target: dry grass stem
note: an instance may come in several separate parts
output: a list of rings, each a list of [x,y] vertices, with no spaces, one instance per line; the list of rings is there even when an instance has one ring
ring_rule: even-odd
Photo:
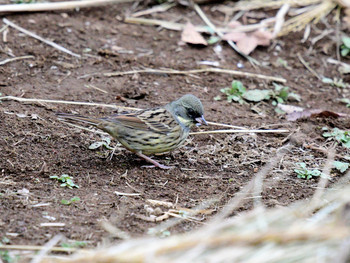
[[[45,246],[35,246],[27,245],[0,245],[0,250],[13,250],[32,251],[39,251],[43,249],[44,249]],[[78,250],[77,248],[61,247],[52,247],[51,246],[50,251],[57,252],[74,252]]]
[[[280,130],[273,130],[275,129],[267,130],[255,130],[244,129],[240,130],[217,130],[207,131],[191,132],[190,135],[207,134],[220,134],[225,133],[223,134],[236,133],[288,133],[291,131],[282,129]]]
[[[0,61],[0,65],[4,65],[11,62],[19,60],[30,59],[36,58],[33,56],[29,55],[27,56],[23,56],[11,58]]]
[[[245,130],[243,129],[247,130],[249,129],[244,127],[232,125],[219,123],[208,121],[207,122],[209,125],[218,126],[231,128]]]
[[[119,196],[139,196],[142,194],[140,193],[126,193],[115,191],[114,193]]]
[[[96,1],[88,0],[83,0],[79,1],[70,1],[52,2],[42,3],[18,4],[0,5],[0,13],[25,12],[34,12],[47,11],[68,10],[78,8],[96,7],[111,4],[130,2],[135,2],[135,0],[94,0]]]
[[[102,92],[106,94],[108,94],[108,91],[106,91],[102,89],[90,84],[91,85],[83,85],[87,88],[91,88]]]
[[[169,30],[180,31],[184,30],[185,24],[154,19],[127,17],[124,22],[135,24],[139,24],[153,26],[159,26]],[[275,17],[271,17],[263,20],[256,24],[243,25],[232,28],[228,28],[216,27],[217,32],[223,33],[236,32],[250,32],[256,30],[260,28],[265,28],[275,23]],[[195,29],[197,32],[210,34],[213,32],[206,26],[195,26]]]
[[[328,15],[339,3],[342,4],[340,1],[330,0],[279,0],[275,1],[271,0],[249,0],[245,1],[239,1],[233,8],[225,7],[225,12],[228,12],[232,14],[238,11],[247,11],[259,9],[279,9],[284,5],[288,5],[295,8],[302,7],[294,11],[289,13],[290,18],[284,22],[282,27],[278,34],[278,36],[288,35],[291,32],[300,31],[312,22],[316,23],[322,18]],[[272,27],[268,28],[273,31]]]
[[[67,104],[74,105],[91,106],[95,106],[111,108],[116,109],[129,110],[133,111],[136,110],[140,110],[137,108],[127,107],[110,104],[97,103],[83,102],[68,101],[58,100],[36,99],[28,98],[24,98],[12,96],[3,96],[5,97],[0,97],[0,101],[3,100],[12,100],[20,102],[24,102],[41,103],[48,103]]]
[[[133,17],[137,17],[145,15],[147,15],[159,12],[164,12],[173,7],[176,6],[176,3],[169,3],[165,2],[165,3],[158,5],[155,6],[149,9],[133,13],[131,16]]]
[[[103,73],[103,75],[109,77],[126,75],[131,74],[149,73],[158,74],[178,74],[185,75],[201,73],[210,73],[229,74],[234,76],[238,76],[255,78],[262,79],[270,81],[274,81],[283,83],[287,83],[286,79],[279,77],[270,76],[259,74],[247,72],[244,72],[233,70],[217,68],[204,68],[202,69],[197,69],[189,70],[181,71],[183,70],[165,69],[146,69],[126,71],[120,71],[107,73]]]
[[[17,25],[5,18],[3,18],[3,22],[13,28],[25,34],[34,38],[47,44],[60,51],[79,58],[81,57],[80,55],[73,52],[57,44],[52,41],[45,39],[40,36],[21,27]]]
[[[315,70],[313,70],[303,58],[299,52],[297,55],[297,56],[301,62],[310,73],[320,80],[321,80],[321,78],[317,73]]]
[[[40,250],[38,254],[31,260],[31,263],[39,263],[42,261],[43,257],[47,255],[52,249],[63,237],[63,235],[61,234],[59,234],[55,236],[44,245],[42,250]]]

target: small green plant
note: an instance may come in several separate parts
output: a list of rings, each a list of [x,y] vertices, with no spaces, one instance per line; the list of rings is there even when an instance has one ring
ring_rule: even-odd
[[[61,243],[61,247],[68,248],[81,248],[86,247],[87,243],[83,241],[74,241],[76,242],[66,243]]]
[[[275,106],[279,103],[283,103],[288,100],[292,100],[299,101],[301,100],[300,95],[297,94],[293,92],[290,92],[288,86],[284,86],[276,83],[273,83],[273,84],[275,88],[272,94],[272,98],[275,100],[271,103]]]
[[[14,256],[16,257],[11,256],[8,250],[0,250],[0,262],[11,263],[17,262],[19,260],[19,256]],[[0,245],[6,244],[10,244],[11,240],[6,237],[3,237],[1,240]]]
[[[234,101],[239,103],[242,104],[244,103],[243,97],[242,97],[245,92],[246,94],[246,89],[242,83],[242,82],[233,80],[231,84],[231,87],[221,89],[220,91],[226,95],[227,95],[227,101],[230,102]],[[221,100],[221,98],[222,97],[218,96],[213,99],[217,100]]]
[[[338,101],[344,104],[346,104],[346,107],[350,108],[350,99],[346,98],[340,98],[342,99],[338,99]]]
[[[299,169],[294,169],[294,171],[297,175],[298,178],[306,179],[308,180],[314,177],[318,177],[319,176],[323,177],[327,177],[327,176],[317,169],[311,169],[313,170],[307,169],[307,168],[305,163],[301,162],[302,163],[297,163],[298,167],[297,168]]]
[[[333,164],[334,168],[341,172],[342,173],[344,173],[349,167],[349,163],[345,162],[338,161],[334,161]]]
[[[108,137],[101,137],[101,141],[99,141],[92,143],[89,147],[90,150],[94,150],[100,148],[101,146],[107,148],[105,149],[114,150],[112,149],[114,148],[109,146],[111,142],[111,139]]]
[[[349,54],[350,50],[350,37],[343,37],[342,40],[343,43],[340,48],[341,48],[341,55],[343,56],[347,56]]]
[[[61,204],[65,205],[69,205],[75,202],[81,201],[80,200],[80,198],[75,196],[73,197],[69,200],[63,199],[61,200]]]
[[[342,146],[346,148],[350,148],[350,132],[348,131],[344,131],[340,129],[336,128],[333,128],[330,132],[327,127],[325,127],[322,129],[326,132],[323,133],[323,137],[328,138],[330,138],[342,144]]]
[[[272,104],[275,106],[279,103],[283,103],[289,99],[293,99],[300,102],[300,97],[297,93],[289,92],[289,87],[280,85],[273,82],[274,88],[275,86],[274,90],[263,89],[263,90],[259,89],[255,89],[247,90],[240,81],[233,81],[230,88],[224,88],[219,90],[227,96],[227,101],[231,102],[233,101],[238,102],[241,104],[245,103],[245,101],[255,102],[259,102],[264,100],[268,100],[272,98],[273,100]],[[213,99],[216,100],[221,100],[221,96],[218,96]]]
[[[59,177],[55,175],[56,176],[50,176],[51,179],[55,179],[59,181],[60,182],[62,182],[61,187],[68,187],[69,189],[78,188],[80,187],[73,182],[73,178],[66,174],[63,174]]]
[[[329,85],[334,86],[340,88],[348,88],[350,86],[347,82],[346,84],[342,79],[339,79],[335,77],[332,79],[330,78],[326,78],[326,77],[322,79],[322,82],[326,84],[331,84]]]

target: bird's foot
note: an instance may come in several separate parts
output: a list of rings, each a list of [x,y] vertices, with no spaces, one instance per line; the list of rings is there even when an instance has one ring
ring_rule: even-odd
[[[154,165],[147,166],[143,166],[141,167],[148,168],[152,168],[157,167],[161,169],[170,169],[174,168],[173,166],[169,166],[163,165],[156,161],[145,155],[140,152],[135,153],[140,157],[141,157],[147,161],[153,164]]]
[[[155,168],[157,167],[163,169],[172,169],[176,167],[172,166],[169,166],[163,165],[159,163],[157,164],[159,165],[144,165],[140,167],[143,168]]]

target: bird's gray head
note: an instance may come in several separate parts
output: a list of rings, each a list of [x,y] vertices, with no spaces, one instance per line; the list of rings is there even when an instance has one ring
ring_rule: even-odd
[[[199,125],[203,124],[207,125],[207,123],[204,117],[204,111],[203,106],[201,102],[196,96],[190,94],[186,94],[188,95],[185,95],[179,99],[168,104],[167,107],[178,119],[181,123],[188,127],[191,127],[195,125],[199,126]]]

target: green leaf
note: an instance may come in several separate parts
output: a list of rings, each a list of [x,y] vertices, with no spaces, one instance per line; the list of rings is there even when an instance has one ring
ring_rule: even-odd
[[[343,37],[342,40],[345,46],[350,49],[350,37]]]
[[[346,104],[350,104],[350,99],[346,98],[342,98],[337,100],[340,102]]]
[[[208,44],[211,45],[216,43],[220,41],[222,39],[216,36],[211,36],[207,41]]]
[[[107,145],[109,145],[111,141],[110,137],[102,137],[102,139],[101,137],[102,141],[106,142]]]
[[[333,79],[324,77],[323,79],[322,77],[322,82],[326,84],[333,84],[334,83]]]
[[[254,90],[249,90],[242,95],[242,97],[249,101],[258,102],[269,99],[271,94],[271,92],[270,90],[266,90],[252,89]]]
[[[301,168],[306,169],[306,164],[303,162],[299,163],[297,163]]]
[[[333,164],[334,167],[342,173],[344,173],[349,167],[349,163],[337,161],[334,161]]]
[[[350,140],[349,140],[345,142],[343,142],[343,146],[347,148],[350,148]]]
[[[285,100],[287,99],[289,94],[288,89],[290,88],[286,87],[283,87],[280,91],[278,95],[278,96],[284,100]]]
[[[289,92],[287,99],[291,99],[299,102],[301,101],[301,99],[300,95],[299,95],[295,93],[291,92],[290,94]]]
[[[72,204],[71,203],[70,200],[62,199],[61,202],[61,204],[68,205]]]
[[[221,100],[221,96],[219,95],[215,97],[214,98],[215,101],[220,101]]]
[[[246,89],[242,83],[243,82],[238,81],[234,81],[236,80],[232,81],[231,85],[233,90],[237,91],[241,94],[245,93],[246,91]]]
[[[95,142],[90,145],[89,148],[90,150],[94,150],[102,146],[103,144],[103,142],[99,141],[100,142]]]
[[[283,103],[284,101],[284,99],[280,97],[276,97],[277,104],[278,103]]]
[[[350,51],[350,49],[346,47],[343,47],[341,50],[341,56],[343,56],[343,57],[348,55]]]

